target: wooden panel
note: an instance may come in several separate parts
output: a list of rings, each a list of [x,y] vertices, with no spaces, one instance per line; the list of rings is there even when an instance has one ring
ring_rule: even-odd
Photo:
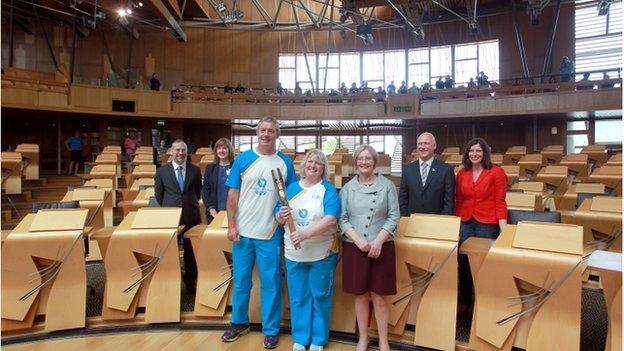
[[[535,222],[528,222],[520,221],[517,226],[516,234],[513,241],[513,247],[562,253],[581,255],[583,254],[583,246],[582,237],[583,228],[579,226],[567,224],[558,224]]]
[[[542,111],[551,110],[553,106],[558,106],[558,102],[559,98],[557,94],[538,94],[540,95],[527,96],[526,101],[526,111]]]

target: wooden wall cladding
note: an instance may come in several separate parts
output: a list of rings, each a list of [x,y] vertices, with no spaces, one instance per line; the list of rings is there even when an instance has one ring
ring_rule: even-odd
[[[276,85],[278,78],[278,56],[280,52],[303,52],[303,44],[297,32],[252,32],[217,30],[185,27],[188,42],[178,42],[169,31],[163,31],[148,27],[139,27],[139,39],[133,41],[131,65],[133,76],[146,85],[150,71],[146,72],[146,57],[154,57],[154,70],[158,74],[164,90],[183,83],[223,86],[229,81],[234,85],[239,81],[245,86],[269,88]],[[499,39],[500,78],[518,77],[522,74],[511,13],[497,15],[479,18],[480,34],[471,36],[466,23],[458,21],[425,26],[425,42],[416,43],[411,35],[402,29],[375,30],[375,43],[365,47],[360,39],[349,33],[345,40],[336,33],[331,39],[333,52],[400,49],[454,44]],[[108,58],[100,30],[104,32],[113,66],[118,73],[122,73],[126,65],[129,44],[127,34],[122,30],[115,31],[99,27],[87,37],[79,37],[77,45],[75,75],[77,82],[95,84],[98,78],[105,79]],[[15,66],[23,68],[42,71],[53,71],[53,65],[42,32],[32,36],[24,33],[16,26],[15,45]],[[520,17],[530,72],[534,75],[541,71],[545,54],[549,28],[548,21],[544,20],[537,26],[531,26],[527,17],[523,13]],[[553,49],[550,72],[557,73],[561,56],[574,56],[574,3],[562,5],[557,31],[557,39]],[[48,33],[53,33],[53,48],[60,61],[69,63],[69,54],[71,50],[71,27],[48,26]],[[308,52],[327,52],[327,31],[305,33]],[[281,9],[279,19],[285,21],[294,21],[292,8],[286,4]],[[2,26],[2,51],[8,50],[8,26]],[[251,3],[242,2],[241,6],[249,8],[244,13],[252,17],[257,12]],[[543,10],[542,18],[547,19],[553,15],[554,7],[550,6]],[[269,11],[274,11],[275,4],[269,1],[265,4]],[[8,66],[8,55],[2,55],[2,66]],[[305,13],[298,10],[299,20],[307,20]]]

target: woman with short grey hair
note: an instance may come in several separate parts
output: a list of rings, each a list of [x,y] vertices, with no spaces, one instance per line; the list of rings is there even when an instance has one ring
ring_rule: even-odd
[[[366,351],[368,344],[369,302],[372,298],[377,325],[380,351],[390,351],[387,334],[389,311],[383,296],[396,294],[395,251],[393,237],[400,218],[398,198],[395,186],[390,180],[374,172],[378,161],[378,153],[369,145],[361,145],[354,151],[354,162],[359,173],[343,187],[340,193],[341,207],[340,225],[343,236],[343,291],[355,295],[355,306],[358,325],[359,339],[356,351]]]

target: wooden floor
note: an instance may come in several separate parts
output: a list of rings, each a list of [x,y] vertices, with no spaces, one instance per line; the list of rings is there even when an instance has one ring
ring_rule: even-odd
[[[221,331],[151,331],[149,332],[140,332],[98,335],[83,337],[53,339],[9,346],[2,346],[2,350],[17,351],[64,351],[68,350],[77,351],[102,351],[117,350],[146,351],[168,351],[189,350],[232,351],[265,350],[262,345],[263,337],[262,333],[251,333],[232,343],[223,343],[220,339]],[[324,350],[331,351],[351,351],[355,349],[354,345],[330,342]],[[273,350],[284,351],[292,350],[292,340],[290,335],[281,335],[278,347]]]

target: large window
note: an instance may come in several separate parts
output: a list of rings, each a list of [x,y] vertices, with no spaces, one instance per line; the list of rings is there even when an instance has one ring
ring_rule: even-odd
[[[398,88],[402,81],[406,81],[405,63],[406,59],[404,50],[397,50],[393,51],[384,51],[384,84],[379,84],[383,86],[388,86],[392,80]],[[373,88],[377,87],[370,84],[369,83],[369,87]]]
[[[489,77],[490,81],[497,81],[499,77],[499,51],[498,40],[404,50],[397,50],[333,53],[311,53],[307,54],[307,66],[304,54],[279,54],[279,80],[284,88],[293,89],[297,81],[303,90],[314,88],[320,90],[337,89],[343,82],[349,87],[353,82],[359,87],[362,81],[367,82],[369,88],[386,87],[393,81],[397,89],[404,80],[409,86],[413,83],[420,86],[428,82],[434,84],[437,79],[448,75],[454,78],[457,86],[464,85],[482,71]]]
[[[597,7],[597,1],[577,1],[575,11],[575,65],[577,76],[581,77],[583,72],[600,70],[606,72],[612,77],[617,77],[617,69],[621,67],[622,57],[622,2],[615,2],[610,5],[610,9],[608,13],[604,15],[599,15]],[[602,79],[602,72],[598,72],[590,74],[590,79]]]
[[[446,75],[452,76],[452,55],[451,46],[443,46],[441,47],[434,47],[430,49],[430,75],[429,80],[432,85],[442,76],[443,80]]]
[[[376,87],[380,85],[384,85],[384,55],[382,51],[374,52],[370,51],[368,52],[364,52],[362,56],[363,68],[363,80],[367,82],[369,87]]]
[[[339,54],[319,54],[319,60],[318,64],[319,68],[319,82],[318,89],[323,90],[337,89],[340,85],[340,58]]]
[[[417,86],[421,86],[425,83],[429,82],[429,48],[421,48],[419,49],[410,49],[408,53],[408,80],[410,83],[416,83]]]

